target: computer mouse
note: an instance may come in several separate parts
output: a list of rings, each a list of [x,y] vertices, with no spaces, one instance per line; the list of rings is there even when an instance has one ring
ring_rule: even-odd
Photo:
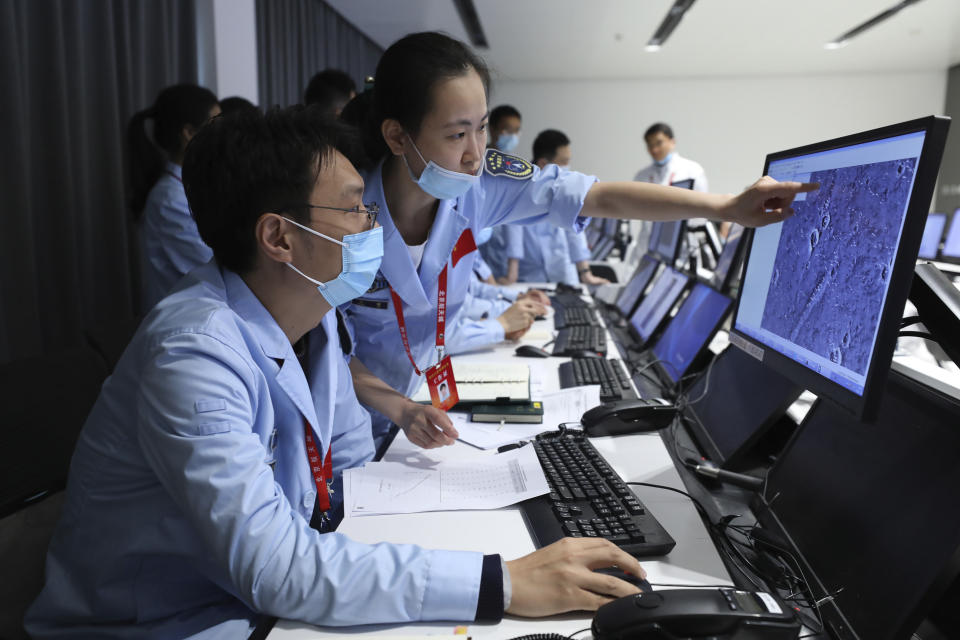
[[[580,420],[587,436],[606,436],[655,431],[671,424],[678,410],[676,406],[661,398],[626,400],[604,403],[587,411]]]
[[[577,359],[594,358],[604,358],[604,355],[594,351],[586,350],[582,350],[578,351],[567,351],[568,358],[569,357]]]
[[[605,568],[595,569],[594,572],[613,576],[630,583],[638,587],[643,591],[648,593],[654,590],[647,580],[636,575],[628,573],[619,568],[613,567],[607,567]]]
[[[551,353],[541,348],[534,345],[521,345],[516,348],[515,353],[517,356],[524,357],[537,357],[544,358],[549,357]]]

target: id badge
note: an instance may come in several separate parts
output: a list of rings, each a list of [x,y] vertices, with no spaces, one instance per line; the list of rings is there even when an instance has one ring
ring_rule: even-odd
[[[459,399],[451,363],[450,356],[446,356],[436,365],[426,371],[426,378],[431,400],[433,406],[446,411],[456,405]]]

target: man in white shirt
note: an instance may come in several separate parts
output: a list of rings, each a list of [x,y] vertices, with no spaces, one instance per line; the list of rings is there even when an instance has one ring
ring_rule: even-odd
[[[708,192],[708,182],[702,166],[694,161],[680,156],[675,150],[676,144],[672,128],[664,123],[658,122],[649,127],[643,136],[653,163],[638,172],[634,178],[635,181],[648,182],[664,185],[674,185],[702,192]],[[634,233],[630,235],[639,236],[641,240],[649,235],[651,223],[645,222],[639,234]],[[688,226],[702,226],[707,220],[699,218],[688,220]]]
[[[663,185],[675,185],[691,188],[685,181],[692,181],[692,188],[697,191],[708,192],[708,185],[705,173],[701,165],[694,161],[680,156],[675,150],[676,144],[673,132],[670,126],[664,123],[657,123],[648,128],[644,135],[645,142],[653,163],[636,174],[634,181],[650,182]]]

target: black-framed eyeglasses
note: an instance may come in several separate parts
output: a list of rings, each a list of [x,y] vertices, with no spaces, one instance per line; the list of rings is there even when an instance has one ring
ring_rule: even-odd
[[[370,229],[374,228],[379,212],[379,206],[374,202],[370,202],[372,203],[359,205],[351,208],[343,208],[305,203],[301,204],[285,205],[281,210],[288,210],[301,208],[316,209],[333,210],[361,215],[365,215]]]

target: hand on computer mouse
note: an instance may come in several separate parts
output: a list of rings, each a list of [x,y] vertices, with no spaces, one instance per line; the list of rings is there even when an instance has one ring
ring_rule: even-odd
[[[528,617],[543,616],[578,610],[594,611],[604,604],[615,599],[641,592],[637,587],[616,577],[595,573],[593,569],[613,566],[628,567],[645,579],[646,575],[638,560],[610,542],[599,538],[564,538],[526,556],[507,562],[513,593],[508,613]]]

